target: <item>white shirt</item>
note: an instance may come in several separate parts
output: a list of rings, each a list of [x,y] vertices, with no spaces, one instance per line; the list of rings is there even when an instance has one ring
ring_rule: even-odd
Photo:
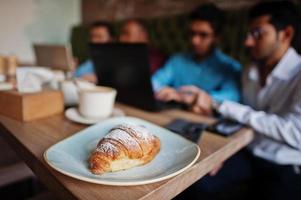
[[[256,135],[254,141],[250,144],[250,148],[256,156],[269,160],[275,163],[282,164],[301,165],[301,57],[293,48],[289,48],[283,57],[273,70],[268,76],[264,87],[260,89],[260,79],[256,67],[251,67],[247,74],[243,95],[245,105],[229,101],[223,102],[219,109],[220,113],[227,117],[232,118],[251,127],[256,131]]]

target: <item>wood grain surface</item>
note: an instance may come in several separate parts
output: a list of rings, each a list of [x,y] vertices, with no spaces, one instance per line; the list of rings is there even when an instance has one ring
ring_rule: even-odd
[[[103,200],[118,199],[122,200],[145,199],[170,199],[174,197],[210,171],[217,165],[228,158],[240,149],[247,145],[253,139],[253,132],[249,129],[243,129],[232,136],[227,138],[205,132],[202,136],[198,143],[201,149],[201,155],[198,161],[189,169],[173,178],[156,183],[138,186],[111,186],[95,184],[77,180],[59,173],[47,165],[43,158],[44,151],[54,144],[86,127],[86,126],[74,123],[66,119],[62,113],[54,116],[30,122],[24,123],[0,115],[0,132],[17,153],[49,189],[62,199],[94,199]],[[127,115],[141,118],[161,126],[165,125],[174,119],[178,118],[182,118],[205,123],[213,123],[214,119],[199,116],[185,111],[173,110],[158,112],[148,112],[121,104],[116,104],[116,106],[124,111]]]

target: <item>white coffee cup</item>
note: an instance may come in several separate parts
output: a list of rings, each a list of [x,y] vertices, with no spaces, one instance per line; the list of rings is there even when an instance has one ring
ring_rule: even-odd
[[[80,90],[79,95],[79,112],[83,117],[92,119],[95,118],[104,118],[109,117],[112,113],[114,105],[117,92],[114,88],[98,86],[93,89],[86,89]]]

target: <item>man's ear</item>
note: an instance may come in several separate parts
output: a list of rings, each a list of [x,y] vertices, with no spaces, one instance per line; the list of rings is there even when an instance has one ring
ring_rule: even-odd
[[[291,42],[293,39],[295,32],[294,28],[290,25],[288,26],[287,27],[283,29],[283,39],[282,37],[283,42],[286,42],[291,43]]]

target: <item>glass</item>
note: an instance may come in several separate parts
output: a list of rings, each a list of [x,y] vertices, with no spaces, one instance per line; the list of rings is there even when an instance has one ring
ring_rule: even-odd
[[[251,30],[250,29],[247,33],[247,38],[251,38],[250,37],[256,40],[258,40],[262,38],[262,37],[266,32],[263,28],[259,27],[258,27],[256,28],[255,28]]]

